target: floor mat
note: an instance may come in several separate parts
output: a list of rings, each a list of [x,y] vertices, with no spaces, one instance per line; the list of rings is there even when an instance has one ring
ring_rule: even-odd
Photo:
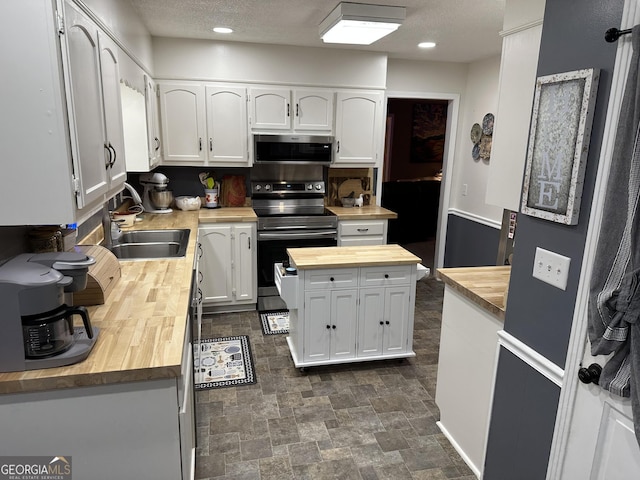
[[[289,333],[289,311],[279,311],[277,312],[266,312],[260,313],[260,317],[262,329],[265,335],[285,334]]]
[[[195,389],[199,390],[252,384],[256,383],[256,378],[248,336],[234,336],[209,339],[201,339],[200,344],[194,343],[194,361]]]

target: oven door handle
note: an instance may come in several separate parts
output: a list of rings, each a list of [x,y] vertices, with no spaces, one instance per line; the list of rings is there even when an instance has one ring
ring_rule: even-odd
[[[309,233],[301,232],[286,233],[284,232],[272,233],[258,232],[258,241],[263,240],[305,239],[309,238],[330,237],[336,238],[337,234],[337,231],[328,231],[326,232],[307,232]]]
[[[331,231],[336,233],[335,225],[325,224],[327,225],[313,225],[313,229],[308,226],[300,225],[295,225],[273,226],[269,226],[268,230],[314,230],[314,233],[318,233],[316,231],[320,229],[335,229]],[[326,232],[322,232],[323,234]]]

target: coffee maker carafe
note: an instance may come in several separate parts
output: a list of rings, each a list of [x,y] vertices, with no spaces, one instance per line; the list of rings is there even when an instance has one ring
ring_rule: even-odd
[[[96,262],[92,257],[73,252],[56,252],[40,254],[23,254],[13,258],[0,267],[0,301],[3,306],[4,314],[0,320],[0,327],[3,333],[0,337],[0,372],[20,371],[55,367],[77,363],[88,356],[97,339],[98,329],[92,327],[86,308],[68,306],[66,301],[72,292],[86,288],[88,267]],[[73,315],[81,315],[84,327],[73,327]]]

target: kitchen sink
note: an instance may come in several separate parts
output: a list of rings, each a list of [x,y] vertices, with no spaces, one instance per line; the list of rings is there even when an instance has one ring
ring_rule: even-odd
[[[190,231],[189,229],[173,229],[171,230],[138,230],[123,232],[121,238],[110,248],[116,257],[123,260],[185,257]]]

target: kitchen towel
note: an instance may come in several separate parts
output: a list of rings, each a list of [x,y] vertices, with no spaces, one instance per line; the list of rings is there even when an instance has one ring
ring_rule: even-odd
[[[631,398],[636,438],[640,445],[640,325],[637,320],[640,313],[640,228],[638,205],[640,198],[640,96],[640,26],[634,26],[632,33],[633,52],[618,123],[607,188],[602,220],[590,288],[588,318],[588,331],[592,356],[613,354],[604,366],[599,381],[601,387],[617,395]]]

